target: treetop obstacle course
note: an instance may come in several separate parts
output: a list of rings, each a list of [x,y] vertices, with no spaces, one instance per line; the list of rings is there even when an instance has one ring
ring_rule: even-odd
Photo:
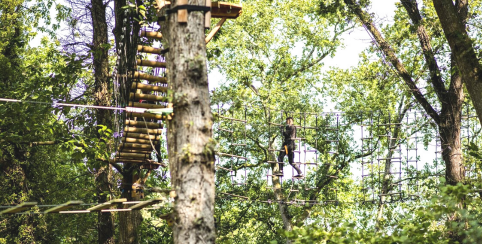
[[[420,189],[426,187],[425,183],[444,175],[444,167],[441,161],[440,140],[433,133],[430,137],[421,133],[435,131],[424,112],[415,110],[408,110],[401,114],[396,114],[385,111],[360,112],[356,113],[328,112],[317,113],[285,111],[273,109],[268,110],[267,116],[260,119],[266,123],[255,126],[253,118],[262,114],[259,108],[247,105],[235,110],[229,106],[216,105],[217,118],[214,128],[216,137],[220,144],[216,164],[218,175],[228,173],[231,183],[240,187],[246,186],[251,166],[255,165],[264,168],[268,190],[273,169],[279,163],[275,160],[256,157],[252,151],[259,150],[254,144],[260,142],[265,150],[276,157],[279,129],[286,117],[293,117],[298,130],[295,162],[301,165],[305,177],[295,178],[289,175],[285,176],[284,188],[289,188],[290,198],[283,202],[293,205],[343,203],[385,203],[420,199]],[[320,176],[334,183],[341,171],[337,162],[345,162],[343,157],[350,158],[349,163],[356,166],[351,173],[360,180],[359,190],[360,194],[353,199],[337,200],[337,188],[328,186],[333,195],[332,199],[317,200],[303,199],[302,192],[313,192],[318,190],[316,183]],[[463,144],[477,143],[481,129],[474,113],[467,107],[463,116]],[[64,210],[54,211],[47,210],[37,213],[85,213],[97,211],[131,211],[124,209],[107,209],[116,204],[155,204],[161,201],[135,201],[131,203],[121,199],[117,199],[89,209],[69,211]],[[477,173],[478,163],[465,151],[467,181],[477,180],[481,177]],[[0,214],[34,213],[29,210],[38,204],[26,202],[17,206],[4,207]],[[245,201],[250,199],[245,196],[223,192],[219,192],[218,198],[226,199],[228,197]],[[262,203],[271,204],[279,202],[267,193],[264,198],[253,200]],[[146,145],[145,155],[153,151],[150,143],[143,143]],[[65,205],[38,205],[38,207],[57,207]],[[160,132],[154,141],[158,145]],[[144,137],[148,138],[152,134],[146,133]],[[131,140],[124,137],[122,142]],[[249,164],[251,160],[259,162]],[[80,206],[93,204],[76,204]],[[144,185],[137,185],[143,189]],[[129,207],[128,209],[142,209]]]
[[[478,3],[438,1],[418,6],[416,0],[393,3],[395,7],[393,22],[379,28],[376,14],[368,13],[372,1],[250,1],[248,6],[208,0],[142,1],[68,0],[69,8],[56,1],[40,1],[31,8],[28,1],[7,2],[1,5],[3,33],[0,49],[3,70],[0,79],[0,108],[0,166],[3,183],[0,211],[0,243],[54,243],[63,242],[94,243],[216,243],[277,243],[372,242],[376,243],[421,242],[476,242],[482,238],[481,125],[474,113],[481,108],[476,85],[480,65],[477,61],[480,30],[472,26],[482,10]],[[361,53],[356,68],[326,67],[343,45],[344,36],[361,24],[371,36],[370,46]],[[221,73],[225,79],[213,93],[208,90],[208,67]],[[38,48],[28,45],[37,31],[47,30],[54,43],[44,38]],[[63,20],[67,21],[68,35],[53,36]],[[55,4],[58,24],[50,25],[49,11]],[[345,112],[323,112],[324,105],[335,106]],[[117,63],[112,74],[110,62],[115,54]],[[466,50],[470,57],[465,58],[459,50]],[[224,24],[223,35],[215,35]],[[241,16],[242,20],[226,22]]]
[[[249,174],[257,175],[256,167],[261,168],[267,178],[265,190],[274,189],[270,180],[273,171],[278,164],[277,155],[281,136],[279,129],[286,117],[293,117],[298,131],[296,138],[295,163],[302,165],[303,177],[293,177],[294,174],[281,176],[284,180],[283,188],[289,188],[289,197],[282,202],[290,204],[323,204],[337,202],[386,203],[419,199],[421,190],[430,191],[426,184],[444,175],[444,166],[441,155],[441,146],[436,130],[425,112],[416,110],[405,110],[398,113],[386,111],[362,111],[353,113],[333,112],[318,113],[285,111],[252,106],[235,107],[229,104],[217,105],[216,137],[220,144],[217,161],[218,179],[227,173],[232,185],[243,187],[248,183]],[[471,156],[468,149],[469,144],[480,144],[478,139],[481,129],[476,117],[467,104],[463,117],[463,135],[460,143],[467,146],[464,151],[466,179],[467,183],[478,181],[480,176],[476,174],[479,160]],[[359,180],[358,194],[351,199],[337,200],[337,190],[334,184],[341,175],[350,175]],[[305,198],[312,193],[321,191],[320,186],[330,189],[332,194],[319,196],[313,199]],[[269,193],[256,201],[267,203],[278,202]],[[249,198],[238,194],[233,195],[241,200]],[[348,172],[348,163],[352,168]]]

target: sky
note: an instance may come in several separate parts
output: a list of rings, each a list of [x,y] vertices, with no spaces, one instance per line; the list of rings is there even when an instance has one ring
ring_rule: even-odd
[[[362,27],[357,27],[354,31],[348,32],[342,35],[344,42],[345,47],[337,50],[335,57],[329,59],[325,62],[328,66],[340,68],[348,68],[354,66],[356,66],[359,60],[359,54],[364,50],[369,47],[371,39],[367,31]],[[375,13],[375,19],[378,20],[383,21],[384,24],[389,23],[393,18],[395,10],[395,2],[399,2],[394,0],[372,0],[371,10],[369,11]]]

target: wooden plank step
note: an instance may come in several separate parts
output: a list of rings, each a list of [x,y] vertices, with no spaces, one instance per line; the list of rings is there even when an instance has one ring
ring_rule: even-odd
[[[242,6],[238,4],[231,3],[225,2],[212,2],[211,5],[212,9],[211,10],[211,18],[223,18],[234,19],[238,17],[242,12]]]
[[[122,157],[117,157],[113,160],[116,162],[136,163],[140,163],[144,164],[149,163],[149,158],[148,156],[144,158]]]
[[[116,199],[100,204],[97,205],[87,209],[87,210],[92,211],[99,211],[103,209],[107,209],[111,207],[113,205],[125,202],[128,200],[125,198],[119,198],[121,199]]]
[[[166,115],[160,115],[148,113],[137,113],[129,112],[127,115],[127,117],[134,118],[143,118],[148,119],[165,120],[170,118]]]
[[[153,145],[156,145],[160,142],[157,140],[149,140],[134,138],[124,138],[126,137],[122,138],[122,142],[132,143],[147,144],[151,144],[151,141]]]
[[[169,87],[158,86],[146,84],[135,82],[133,82],[131,86],[131,89],[139,89],[143,91],[154,91],[163,92],[167,92],[168,88]]]
[[[155,101],[166,101],[167,103],[167,98],[162,96],[158,96],[149,94],[145,94],[135,93],[131,92],[129,98],[129,99],[134,100],[138,100]]]
[[[165,77],[159,77],[147,74],[141,72],[135,71],[133,75],[132,76],[133,79],[140,79],[149,81],[151,83],[160,83],[167,84],[167,78]]]
[[[136,210],[144,208],[148,206],[150,206],[156,204],[160,202],[165,201],[164,199],[160,198],[155,198],[157,199],[153,199],[141,202],[135,205],[130,207],[129,209],[134,210]]]
[[[0,216],[2,214],[12,214],[22,212],[31,208],[32,208],[37,205],[37,202],[24,202],[19,205],[12,207],[6,209],[0,212]]]
[[[138,150],[134,150],[127,148],[123,148],[119,149],[119,152],[132,153],[141,153],[146,154],[146,153],[148,154],[152,152],[152,149],[146,149]]]
[[[138,66],[155,67],[164,68],[166,67],[166,63],[165,62],[161,62],[149,60],[145,60],[139,59],[136,62],[136,63]]]
[[[169,105],[152,104],[144,103],[134,102],[130,101],[129,104],[130,107],[147,108],[167,108],[168,106]]]
[[[150,128],[154,128],[156,129],[163,128],[163,125],[159,123],[151,122],[138,121],[132,120],[126,120],[125,123],[125,125],[133,126],[137,127],[146,128],[144,127]]]
[[[161,54],[163,50],[163,49],[151,47],[148,46],[138,45],[137,49],[139,53],[140,52],[155,54]]]
[[[63,211],[74,206],[79,205],[83,203],[82,201],[70,201],[68,202],[63,204],[52,208],[48,209],[44,212],[45,214],[50,213],[57,213],[61,211]]]
[[[125,137],[136,138],[149,140],[159,140],[160,138],[160,136],[158,135],[151,135],[139,133],[127,132],[125,132],[124,135]]]
[[[158,135],[162,134],[162,129],[150,129],[142,128],[130,127],[126,126],[124,129],[124,132],[130,132],[146,134],[154,135]],[[127,136],[127,137],[131,137],[128,133]]]
[[[152,146],[150,145],[144,144],[128,143],[124,143],[119,147],[128,148],[145,149],[152,149]]]
[[[162,33],[158,32],[151,31],[147,31],[141,30],[140,36],[138,37],[145,37],[158,40],[162,40]]]
[[[129,153],[119,152],[118,154],[117,152],[116,158],[140,158],[144,159],[145,158],[149,158],[149,155],[147,154],[133,153]]]
[[[219,1],[214,1],[212,2],[211,3],[211,18],[228,18],[233,19],[237,18],[241,13],[242,15],[242,5],[231,3]],[[163,7],[171,4],[171,1],[155,1],[158,2],[157,7],[155,4],[155,8],[159,10],[163,8]]]
[[[149,157],[141,158],[125,157],[119,157],[115,159],[123,160],[121,161],[123,162],[129,162],[140,163],[145,164],[143,163],[148,163],[148,161]]]
[[[117,158],[111,161],[114,161],[112,162],[126,163],[130,163],[141,164],[148,163],[147,160],[139,160],[129,159],[121,158]]]

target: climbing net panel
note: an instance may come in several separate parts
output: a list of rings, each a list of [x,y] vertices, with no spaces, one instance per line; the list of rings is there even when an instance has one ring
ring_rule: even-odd
[[[212,107],[217,113],[215,125],[216,138],[220,144],[216,161],[216,167],[220,174],[229,173],[230,183],[234,186],[247,185],[262,174],[266,177],[266,189],[276,190],[273,182],[280,181],[282,188],[288,191],[288,198],[285,202],[295,204],[324,204],[332,202],[393,202],[419,199],[421,192],[435,193],[437,178],[445,175],[445,165],[442,160],[440,139],[436,128],[431,125],[429,117],[424,112],[416,110],[408,110],[397,113],[386,111],[360,112],[352,113],[332,112],[322,113],[285,111],[253,106],[238,106],[230,104],[219,104]],[[467,182],[480,178],[479,160],[470,155],[467,149],[469,144],[481,145],[480,136],[481,129],[474,112],[467,106],[463,114],[461,143],[464,147],[465,173]],[[272,173],[279,167],[278,154],[281,150],[282,139],[280,129],[287,117],[293,117],[297,132],[295,138],[296,145],[294,160],[303,173],[303,177],[293,177],[297,174],[284,159],[284,174],[279,176]],[[339,195],[340,179],[347,176],[355,180],[356,191],[349,197]],[[270,203],[276,201],[271,195],[259,201]],[[314,192],[319,193],[316,199],[308,198]],[[237,198],[246,197],[238,194],[230,194]]]

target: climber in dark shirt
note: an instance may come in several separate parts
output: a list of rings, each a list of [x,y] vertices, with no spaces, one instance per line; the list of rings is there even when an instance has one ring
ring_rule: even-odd
[[[298,166],[294,162],[294,151],[296,147],[295,144],[294,139],[296,136],[296,128],[293,124],[293,118],[289,116],[286,120],[286,127],[281,127],[281,131],[283,138],[283,143],[278,157],[279,167],[279,171],[274,173],[276,175],[283,176],[283,160],[286,155],[288,156],[288,160],[290,165],[298,172],[294,177],[302,177],[302,172]]]

